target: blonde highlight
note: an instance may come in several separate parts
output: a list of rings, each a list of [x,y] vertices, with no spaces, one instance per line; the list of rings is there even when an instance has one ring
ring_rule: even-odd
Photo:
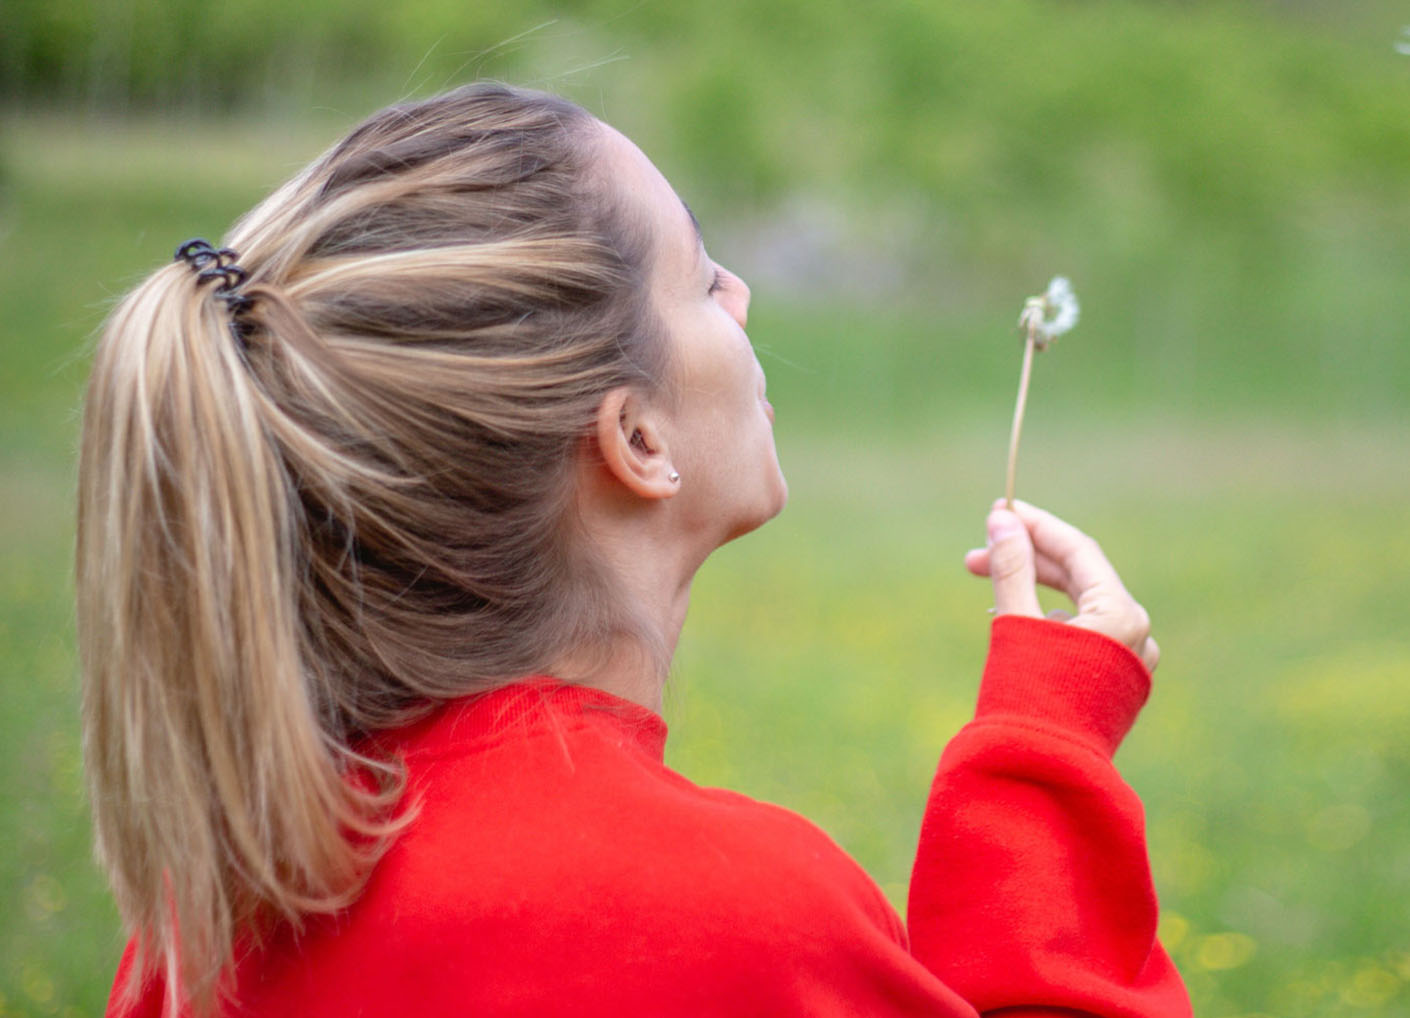
[[[625,218],[593,171],[596,122],[566,100],[498,85],[476,85],[377,114],[241,221],[228,238],[248,276],[234,337],[228,312],[183,264],[157,270],[113,312],[96,350],[85,410],[79,481],[77,597],[84,676],[85,747],[99,852],[138,950],[127,992],[160,972],[172,1003],[213,1014],[237,944],[275,922],[335,911],[351,902],[388,841],[409,818],[398,765],[365,752],[366,737],[447,701],[543,670],[571,648],[600,646],[634,624],[574,532],[571,471],[602,395],[623,384],[655,389],[666,371],[644,284],[650,241]]]

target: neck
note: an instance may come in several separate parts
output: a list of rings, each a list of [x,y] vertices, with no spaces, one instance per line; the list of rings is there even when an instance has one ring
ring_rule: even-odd
[[[664,610],[646,616],[638,615],[634,620],[638,626],[650,627],[648,632],[620,633],[606,647],[580,648],[567,654],[553,670],[553,675],[609,693],[658,713],[662,713],[665,682],[688,605],[688,589],[668,601]]]
[[[577,648],[554,664],[554,675],[605,691],[660,713],[668,670],[688,611],[691,581],[708,552],[687,548],[665,518],[643,521],[640,517],[599,514],[583,519],[586,535],[626,613],[626,626],[605,646]],[[666,510],[659,504],[651,508]]]

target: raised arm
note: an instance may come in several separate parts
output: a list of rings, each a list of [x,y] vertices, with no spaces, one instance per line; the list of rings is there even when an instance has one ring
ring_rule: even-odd
[[[1145,701],[1158,654],[1144,609],[1130,596],[1094,540],[1050,514],[1020,503],[1015,513],[996,508],[988,519],[989,546],[966,557],[971,572],[992,576],[997,613],[976,715],[944,752],[926,811],[912,884],[908,919],[914,955],[980,1011],[1022,1016],[1086,1014],[1127,1018],[1174,1018],[1191,1014],[1187,994],[1176,970],[1156,939],[1157,903],[1149,872],[1141,803],[1112,766],[1111,757]],[[1034,582],[1062,589],[1078,610],[1062,620],[1041,618]]]

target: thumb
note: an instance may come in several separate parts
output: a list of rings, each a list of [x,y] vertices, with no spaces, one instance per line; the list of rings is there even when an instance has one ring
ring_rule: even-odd
[[[1006,509],[995,509],[988,515],[987,524],[989,555],[989,573],[992,581],[997,615],[1015,614],[1039,617],[1043,614],[1036,594],[1036,571],[1033,545],[1027,529],[1016,514]]]

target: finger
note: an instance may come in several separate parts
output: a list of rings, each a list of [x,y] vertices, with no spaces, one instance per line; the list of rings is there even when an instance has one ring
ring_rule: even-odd
[[[1148,672],[1153,674],[1159,664],[1160,656],[1160,649],[1154,638],[1148,637],[1145,641],[1139,655]]]
[[[994,592],[995,607],[998,614],[1014,614],[1041,617],[1042,613],[1036,594],[1036,569],[1033,546],[1023,521],[1014,513],[1000,509],[990,513],[987,521],[988,543],[988,569]]]
[[[1047,558],[1067,577],[1062,587],[1075,602],[1079,613],[1069,623],[1101,633],[1124,644],[1139,656],[1148,669],[1153,671],[1159,660],[1159,647],[1151,637],[1150,616],[1125,588],[1118,575],[1096,542],[1081,531],[1055,516],[1026,503],[1016,502],[1013,509],[1024,525],[1036,550],[1035,564]]]
[[[1096,591],[1079,606],[1079,614],[1072,621],[1073,625],[1099,632],[1124,644],[1139,656],[1143,655],[1151,632],[1150,617],[1142,605],[1130,598],[1129,594],[1110,595],[1104,591]]]
[[[1026,503],[1016,501],[1014,510],[1027,527],[1036,551],[1049,557],[1065,571],[1067,581],[1064,588],[1073,601],[1081,607],[1084,596],[1096,591],[1125,594],[1125,589],[1118,575],[1094,539],[1052,514]]]
[[[1066,593],[1070,580],[1067,571],[1049,557],[1040,553],[1035,553],[1036,580],[1040,584]],[[977,576],[985,577],[989,576],[989,549],[973,549],[965,554],[964,563],[969,572]]]
[[[1072,620],[1073,616],[1070,612],[1060,609],[1055,609],[1046,613],[1046,618],[1050,620],[1065,622]]]

